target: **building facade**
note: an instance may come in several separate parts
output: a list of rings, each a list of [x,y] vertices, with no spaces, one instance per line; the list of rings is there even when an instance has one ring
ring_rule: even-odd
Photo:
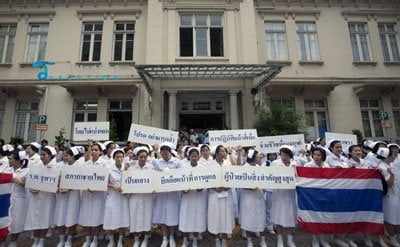
[[[69,139],[74,122],[91,121],[111,121],[116,128],[119,141],[126,140],[131,123],[173,129],[182,127],[223,129],[252,128],[258,108],[269,101],[281,102],[304,115],[304,132],[308,141],[324,135],[324,131],[350,133],[354,129],[360,129],[366,137],[378,140],[400,141],[400,67],[399,41],[400,2],[393,0],[128,0],[0,0],[0,135],[4,140],[17,135],[28,142],[45,138],[52,143],[61,128],[65,127]],[[35,130],[38,115],[47,115],[48,130],[41,132]],[[389,120],[380,120],[380,112],[386,112]],[[34,63],[47,60],[48,64]]]

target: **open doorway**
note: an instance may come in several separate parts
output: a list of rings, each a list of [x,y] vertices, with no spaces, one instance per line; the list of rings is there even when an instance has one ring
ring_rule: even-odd
[[[180,117],[180,128],[185,127],[188,129],[216,129],[221,130],[225,128],[225,114],[181,114]]]

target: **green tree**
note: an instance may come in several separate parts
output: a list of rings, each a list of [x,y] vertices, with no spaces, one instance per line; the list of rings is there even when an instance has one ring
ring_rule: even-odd
[[[116,122],[115,119],[112,119],[110,122],[110,127],[109,140],[116,141],[120,140],[119,139],[116,126]]]
[[[277,102],[271,102],[271,103],[260,108],[254,126],[257,130],[259,136],[271,136],[280,135],[295,134],[299,133],[302,127],[302,115],[294,111],[293,109],[281,104]]]
[[[65,146],[68,141],[65,137],[64,135],[66,134],[66,129],[67,128],[63,127],[59,130],[59,134],[56,136],[55,137],[55,145],[57,145],[61,148],[63,148]]]
[[[361,144],[364,138],[363,133],[358,129],[354,129],[353,128],[352,133],[357,136],[357,140],[358,144]]]

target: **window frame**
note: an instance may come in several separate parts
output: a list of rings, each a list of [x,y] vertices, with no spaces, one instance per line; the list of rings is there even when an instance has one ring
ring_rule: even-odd
[[[363,123],[363,130],[365,137],[369,137],[376,138],[374,137],[381,138],[385,137],[385,132],[381,127],[382,131],[382,136],[377,136],[377,135],[374,124],[374,118],[372,114],[372,112],[374,112],[378,111],[378,113],[384,110],[382,108],[382,103],[380,99],[376,98],[372,98],[368,99],[364,98],[360,98],[359,101],[361,113],[361,116],[362,124],[364,119],[362,115],[362,112],[367,112],[368,114],[368,122],[371,133],[371,136],[366,136],[364,125]],[[378,103],[378,107],[376,107],[370,106],[370,101],[375,101],[375,99]],[[361,101],[367,101],[368,105],[369,106],[365,107],[361,106]],[[380,119],[380,124],[382,124],[382,122]]]
[[[29,139],[29,128],[31,123],[33,123],[36,127],[37,119],[35,121],[31,121],[31,116],[36,113],[36,118],[38,117],[39,113],[39,101],[37,100],[21,100],[16,102],[15,114],[14,129],[15,136],[20,137],[21,137],[26,141],[35,141],[37,137],[37,134],[35,129],[33,127],[33,132],[35,133],[31,135],[35,136],[31,139]],[[23,136],[19,136],[17,132],[18,123],[20,123],[18,120],[18,114],[25,114],[26,117],[24,123],[24,131]],[[29,109],[26,109],[20,110],[18,105],[22,103],[28,103],[29,105]],[[37,108],[38,109],[32,110],[32,103],[36,103],[37,104]]]
[[[321,61],[321,55],[318,36],[317,25],[315,21],[297,21],[295,22],[296,26],[296,32],[297,44],[299,51],[299,60],[302,62],[316,62]],[[311,45],[310,47],[311,42],[309,38],[309,35],[314,35],[315,39],[316,49],[315,51],[317,56],[314,60],[311,56]],[[306,51],[305,49],[306,55],[306,60],[302,60],[302,51],[300,43],[300,36],[301,34],[305,35],[304,38],[305,45]],[[313,24],[314,26],[314,30],[299,30],[299,24]]]
[[[50,26],[48,22],[31,22],[33,23],[29,23],[28,27],[26,47],[25,48],[24,61],[28,63],[33,63],[39,60],[39,56],[40,44],[43,36],[45,35],[46,37],[45,47],[43,57],[45,59],[47,44],[49,30],[49,26]],[[30,39],[32,35],[37,35],[38,37],[36,41],[35,52],[33,59],[35,61],[30,61],[29,58],[29,49]],[[39,25],[39,31],[31,31],[31,27],[34,25]],[[44,26],[47,25],[47,30],[43,32],[43,26]]]
[[[393,122],[395,126],[396,135],[399,136],[400,136],[400,100],[398,99],[392,99],[391,102],[392,111],[393,115]],[[394,106],[393,101],[397,101],[398,106]],[[394,115],[397,115],[393,113],[397,112],[399,116],[398,118]],[[398,121],[398,125],[397,123]]]
[[[98,114],[98,108],[99,110],[98,103],[98,99],[74,99],[73,106],[72,122],[73,124],[77,122],[96,122],[94,121],[88,121],[88,115],[91,114],[96,113],[96,120],[97,122]],[[96,101],[97,105],[97,108],[95,109],[87,109],[87,105],[92,101]],[[80,114],[84,113],[84,120],[82,121],[76,121],[75,118],[77,113]],[[77,103],[78,102],[85,102],[84,104],[86,107],[86,109],[76,109]]]
[[[377,22],[381,47],[383,55],[384,61],[387,62],[400,62],[400,61],[399,34],[398,26],[396,23],[390,22],[379,22],[378,24]],[[397,60],[394,59],[393,54],[393,49],[389,37],[394,34],[396,42],[398,52],[397,56]],[[382,45],[383,42],[380,36],[385,34],[386,41],[386,45],[388,49],[389,57],[388,61],[387,58],[386,60],[383,44]],[[387,31],[387,25],[393,25],[394,27],[394,31],[392,32]],[[385,30],[384,32],[381,32],[379,28],[380,25],[383,25]]]
[[[2,134],[3,126],[4,122],[5,110],[7,103],[7,101],[0,101],[0,105],[3,105],[4,103],[4,107],[0,107],[0,135]]]
[[[79,61],[82,62],[100,62],[101,60],[101,53],[103,42],[103,41],[104,21],[88,21],[82,23],[81,35],[80,42],[80,46]],[[84,35],[86,34],[90,34],[89,56],[89,60],[82,60],[84,40]],[[96,34],[101,34],[99,60],[93,60],[95,37]],[[93,26],[93,30],[89,31],[85,31],[85,25],[89,25],[87,24],[92,24]],[[100,24],[103,26],[102,27],[101,31],[98,31],[94,30],[96,24]]]
[[[304,99],[304,109],[305,115],[308,111],[313,113],[313,125],[315,129],[315,133],[314,134],[316,138],[321,138],[324,136],[320,136],[319,133],[318,116],[318,112],[324,112],[325,116],[326,129],[326,133],[330,131],[329,118],[329,111],[328,107],[327,100],[323,98],[308,98]],[[323,101],[324,103],[324,107],[319,107],[314,103],[317,101]],[[312,101],[313,105],[311,108],[310,108],[306,106],[306,101]],[[307,124],[306,127],[307,129]]]
[[[364,22],[348,22],[348,28],[350,40],[350,43],[352,51],[352,56],[353,62],[372,62],[373,60],[371,42],[369,32],[368,23]],[[369,60],[366,60],[364,57],[363,51],[361,43],[360,35],[365,35],[366,37],[368,52]],[[357,52],[360,59],[356,61],[354,54],[351,37],[352,35],[356,35],[357,48]],[[365,31],[358,31],[358,25],[363,24]],[[355,29],[356,29],[354,32],[350,30],[350,25],[354,25],[353,24],[355,25]]]
[[[286,22],[284,21],[267,21],[264,21],[265,36],[265,38],[267,60],[276,61],[288,61],[289,59],[289,54],[287,36],[286,31]],[[284,34],[284,38],[285,52],[286,57],[284,58],[277,58],[275,50],[279,52],[278,38],[278,34]],[[269,33],[273,34],[273,42],[274,58],[269,58],[270,54],[268,52],[268,35]],[[284,30],[279,30],[273,29],[275,30],[269,30],[267,27],[267,23],[279,23],[283,24]]]
[[[180,12],[178,20],[178,57],[183,58],[224,58],[226,53],[225,48],[225,33],[224,12],[206,12],[208,13],[200,12]],[[180,32],[181,28],[189,28],[190,26],[192,29],[192,56],[182,56],[181,51],[181,47],[180,45],[181,41]],[[210,32],[211,28],[222,28],[222,56],[211,56],[211,39]],[[204,55],[197,55],[197,37],[196,28],[206,28],[207,30],[206,38],[207,44],[207,55],[203,56]],[[205,15],[207,16],[206,25],[196,25],[196,16],[203,16]],[[191,25],[181,25],[181,16],[191,16]],[[221,21],[221,25],[211,25],[211,16],[219,16]]]
[[[3,54],[0,54],[0,64],[4,64],[11,63],[12,61],[13,54],[14,50],[15,40],[17,25],[17,23],[0,23],[0,26],[7,26],[7,31],[4,33],[0,33],[0,36],[4,36]],[[10,60],[8,61],[6,61],[7,55],[10,36],[13,37],[14,37],[14,41],[12,43]],[[15,27],[15,29],[14,33],[10,31],[11,27]]]
[[[113,30],[113,34],[112,53],[112,61],[115,62],[130,62],[134,61],[134,57],[135,51],[134,53],[135,39],[135,35],[136,21],[115,21],[114,23]],[[116,38],[116,34],[123,34],[122,47],[121,60],[115,60],[115,50]],[[126,45],[127,39],[126,41],[127,34],[133,34],[132,59],[130,60],[126,60]],[[123,31],[119,30],[116,30],[117,24],[124,24],[124,26],[125,26]],[[126,30],[126,25],[128,24],[133,24],[134,27],[133,30]]]

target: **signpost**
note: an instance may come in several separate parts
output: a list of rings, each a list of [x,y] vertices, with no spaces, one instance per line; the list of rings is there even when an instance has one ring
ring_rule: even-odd
[[[35,129],[38,131],[46,131],[48,130],[47,119],[47,115],[39,115],[37,121],[37,125],[36,123]]]
[[[381,121],[384,121],[389,120],[389,116],[387,112],[379,112],[379,117]]]

